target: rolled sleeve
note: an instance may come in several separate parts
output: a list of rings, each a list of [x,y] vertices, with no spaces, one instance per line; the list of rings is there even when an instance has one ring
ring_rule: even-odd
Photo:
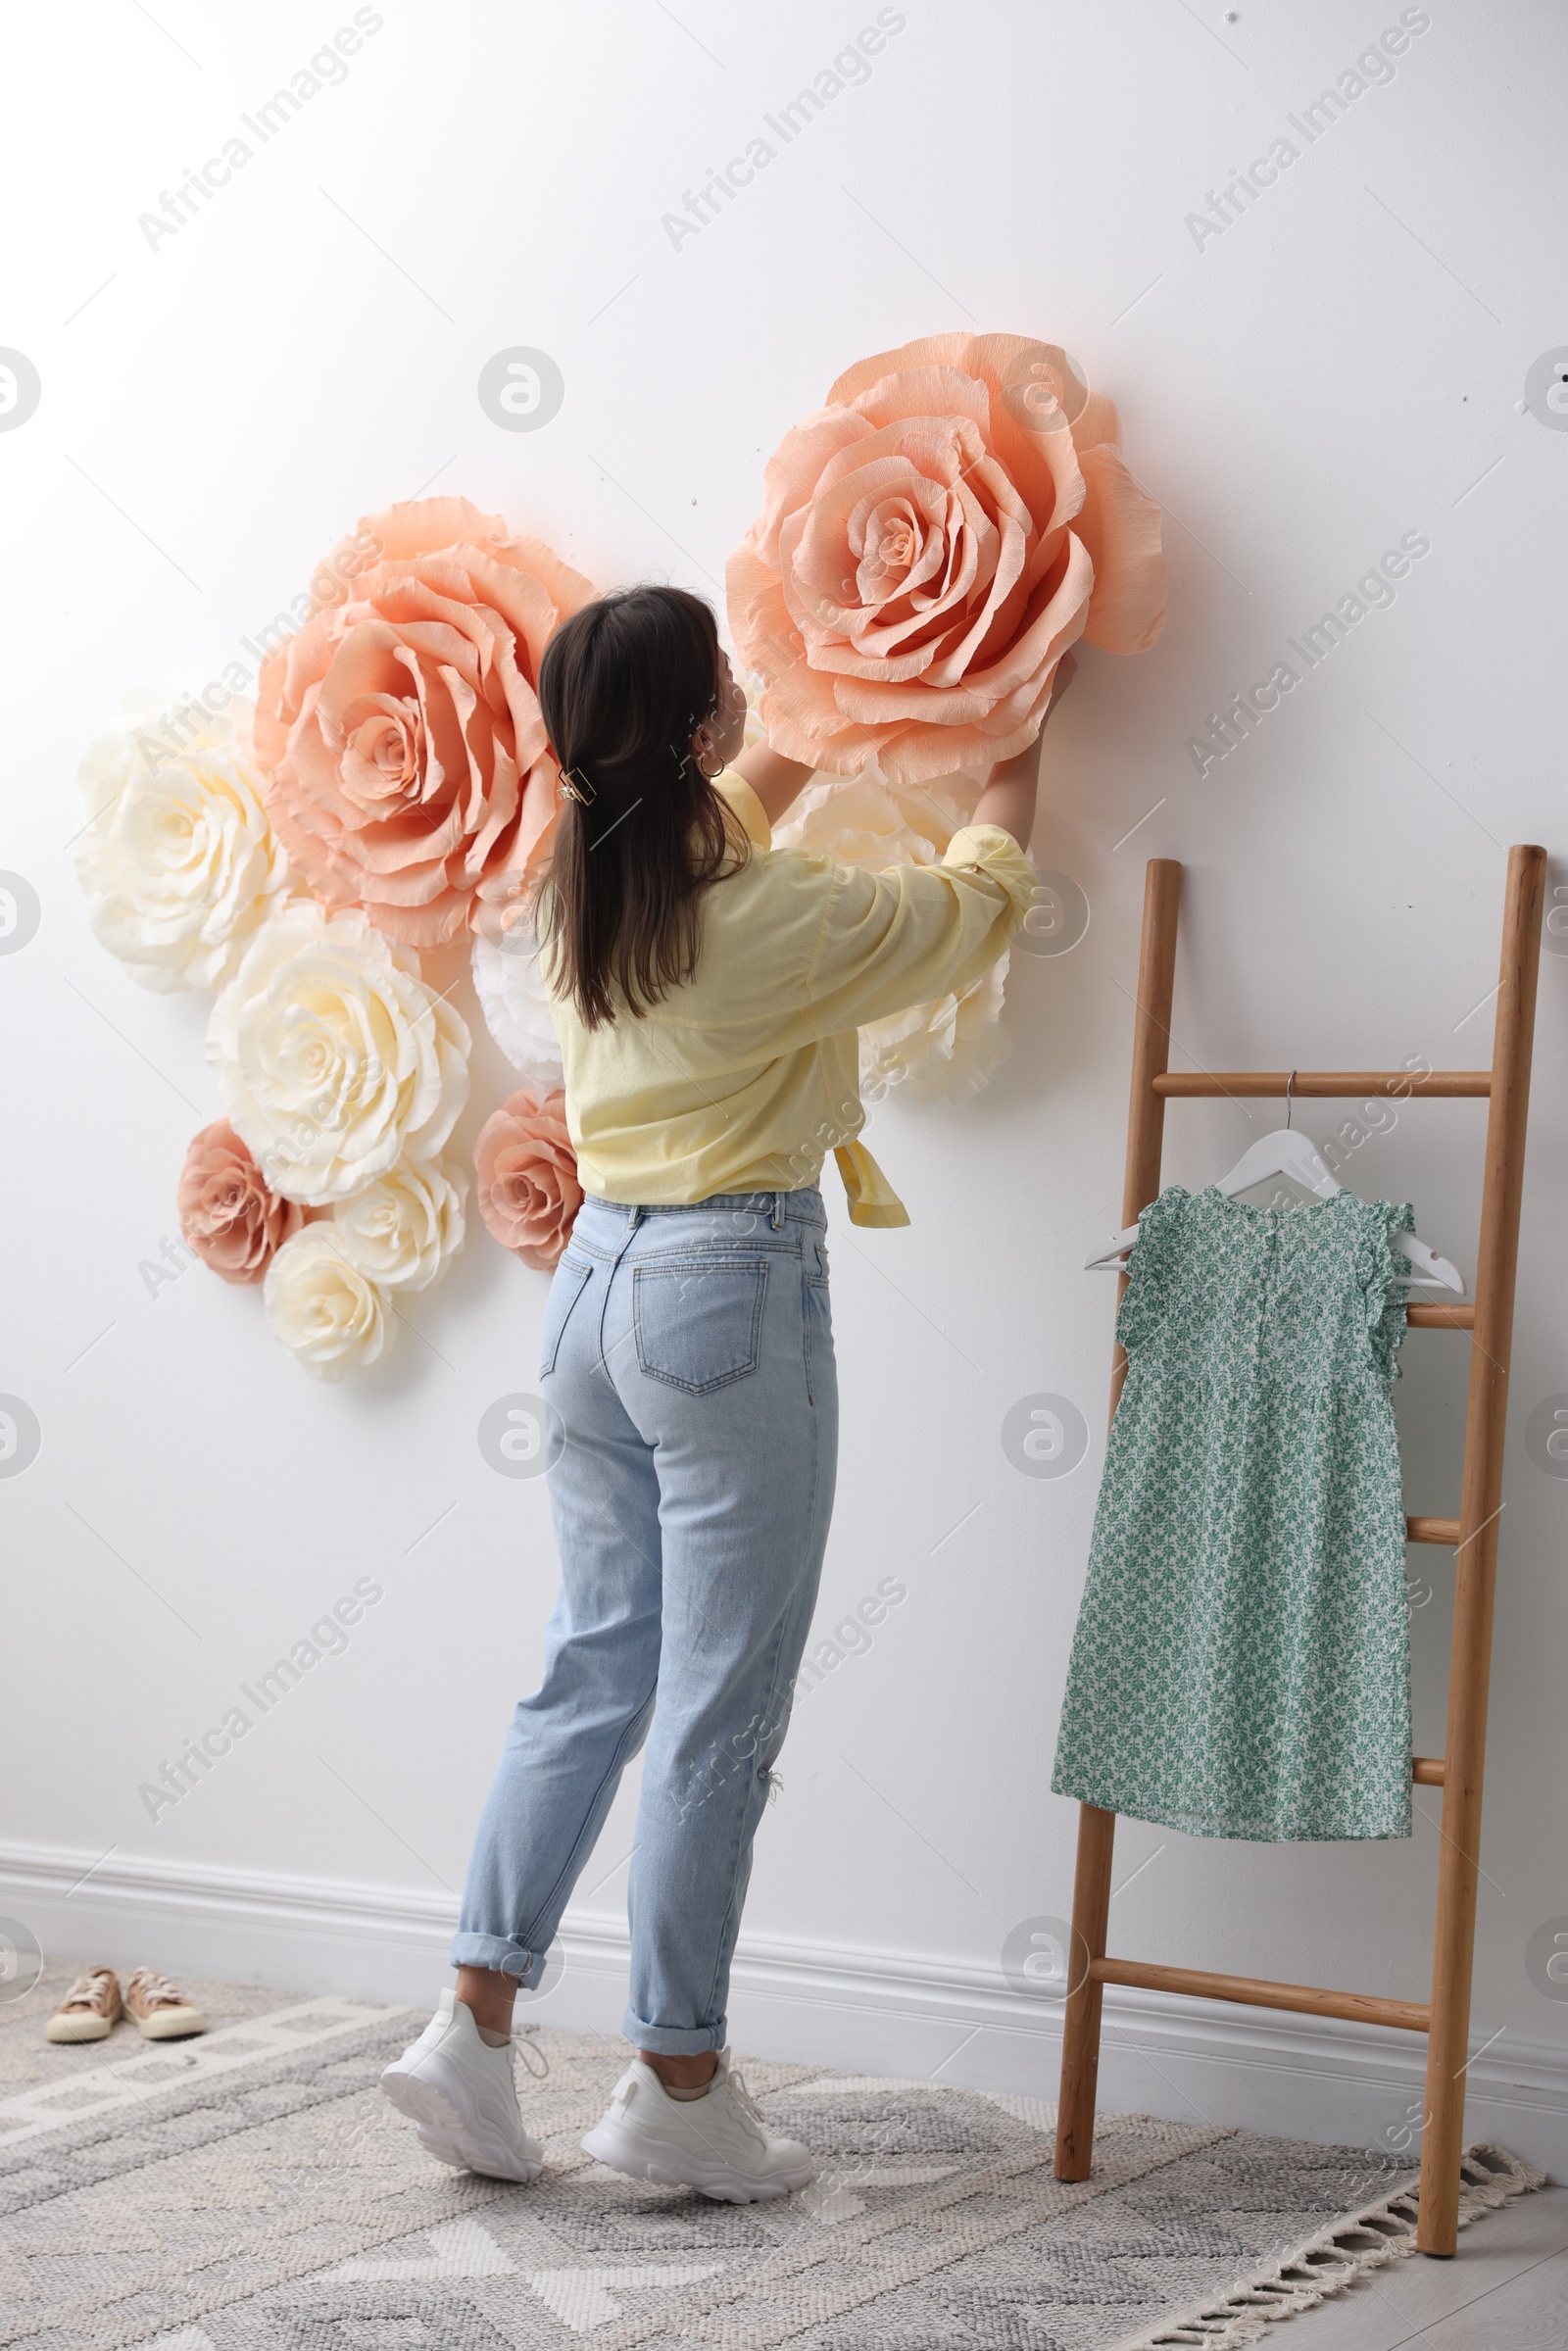
[[[987,824],[962,827],[952,838],[943,860],[945,866],[982,870],[1006,891],[1016,909],[1013,930],[1021,925],[1033,903],[1039,877],[1029,857],[1009,833],[1000,826]]]

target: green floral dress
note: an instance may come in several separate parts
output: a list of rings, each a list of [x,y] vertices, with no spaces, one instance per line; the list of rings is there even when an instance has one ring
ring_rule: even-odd
[[[1116,1330],[1131,1365],[1109,1437],[1085,1591],[1073,1644],[1053,1782],[1055,1792],[1194,1835],[1271,1840],[1408,1837],[1411,1819],[1409,1673],[1403,1508],[1396,1428],[1389,1393],[1406,1321],[1388,1234],[1412,1228],[1411,1209],[1343,1192],[1302,1209],[1272,1210],[1170,1186],[1143,1215]]]

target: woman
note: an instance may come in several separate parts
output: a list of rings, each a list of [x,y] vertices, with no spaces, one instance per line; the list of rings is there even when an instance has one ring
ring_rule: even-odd
[[[745,706],[706,603],[676,588],[641,587],[591,604],[558,629],[540,664],[539,703],[563,770],[560,829],[538,911],[585,1200],[547,1301],[538,1378],[565,1437],[549,1481],[564,1576],[539,1690],[518,1705],[477,1836],[453,1952],[459,1975],[424,2034],[381,2079],[438,2160],[503,2179],[532,2180],[543,2158],[517,2108],[509,2036],[515,1986],[534,1984],[629,1759],[648,1741],[628,1892],[633,1956],[624,2030],[637,2054],[584,2146],[616,2171],[738,2202],[784,2194],[812,2176],[808,2149],[769,2131],[729,2066],[724,2002],[757,1827],[768,1796],[818,1585],[835,1486],[837,1398],[819,1167],[833,1147],[859,1224],[908,1221],[858,1136],[858,1025],[963,988],[1000,955],[1029,906],[1038,744],[998,767],[941,866],[871,873],[770,845],[770,831],[811,771],[761,747],[742,753]]]

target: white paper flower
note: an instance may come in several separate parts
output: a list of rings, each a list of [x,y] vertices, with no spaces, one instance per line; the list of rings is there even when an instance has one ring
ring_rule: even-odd
[[[333,1225],[341,1250],[358,1270],[381,1288],[422,1289],[435,1280],[464,1242],[467,1174],[459,1166],[406,1159],[333,1209]]]
[[[307,1204],[331,1205],[391,1171],[405,1155],[425,1160],[440,1152],[467,1098],[469,1034],[462,1017],[419,979],[415,952],[391,942],[356,913],[327,916],[311,901],[290,902],[261,928],[214,1008],[206,1042],[228,1117],[276,1193]]]
[[[475,936],[471,956],[472,980],[488,1031],[508,1060],[534,1090],[548,1094],[564,1083],[563,1060],[541,967],[537,933],[524,912],[509,913],[507,928],[498,942],[481,933]]]
[[[863,1026],[859,1033],[860,1091],[867,1101],[880,1101],[896,1087],[906,1083],[915,1099],[952,1101],[981,1091],[1006,1056],[1010,1042],[1000,1021],[1009,955],[1005,953],[962,992],[946,996],[938,1002]]]
[[[161,992],[220,987],[231,976],[249,939],[291,887],[285,853],[272,831],[250,745],[249,705],[235,705],[235,716],[211,719],[187,747],[176,752],[155,730],[129,725],[96,738],[77,771],[87,820],[74,841],[74,858],[94,934],[142,986]]]
[[[264,1280],[264,1303],[273,1334],[313,1376],[332,1381],[376,1363],[388,1352],[396,1337],[396,1320],[380,1289],[347,1257],[332,1222],[308,1224],[277,1250]]]
[[[808,786],[773,841],[780,848],[798,847],[874,871],[898,864],[938,865],[955,832],[970,821],[981,786],[960,772],[923,785],[889,784],[872,764],[853,780],[821,775]],[[1004,955],[964,991],[862,1026],[858,1032],[861,1094],[875,1102],[906,1083],[914,1098],[950,1100],[980,1090],[1005,1056],[1009,1043],[1000,1021],[1008,957]]]

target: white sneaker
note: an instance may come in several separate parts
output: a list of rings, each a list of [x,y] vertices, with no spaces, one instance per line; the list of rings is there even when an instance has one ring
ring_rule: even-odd
[[[525,2182],[540,2176],[545,2149],[524,2130],[516,2097],[512,2047],[492,2047],[481,2040],[471,2010],[448,1987],[423,2034],[380,2076],[381,2086],[398,2110],[415,2121],[421,2145],[440,2162],[490,2177]]]
[[[805,2185],[813,2176],[814,2162],[806,2145],[770,2131],[738,2075],[731,2073],[728,2050],[721,2052],[710,2087],[701,2099],[682,2100],[669,2097],[656,2073],[638,2056],[617,2084],[606,2115],[580,2141],[585,2150],[612,2170],[663,2185],[694,2187],[711,2198],[739,2203],[775,2198]]]

